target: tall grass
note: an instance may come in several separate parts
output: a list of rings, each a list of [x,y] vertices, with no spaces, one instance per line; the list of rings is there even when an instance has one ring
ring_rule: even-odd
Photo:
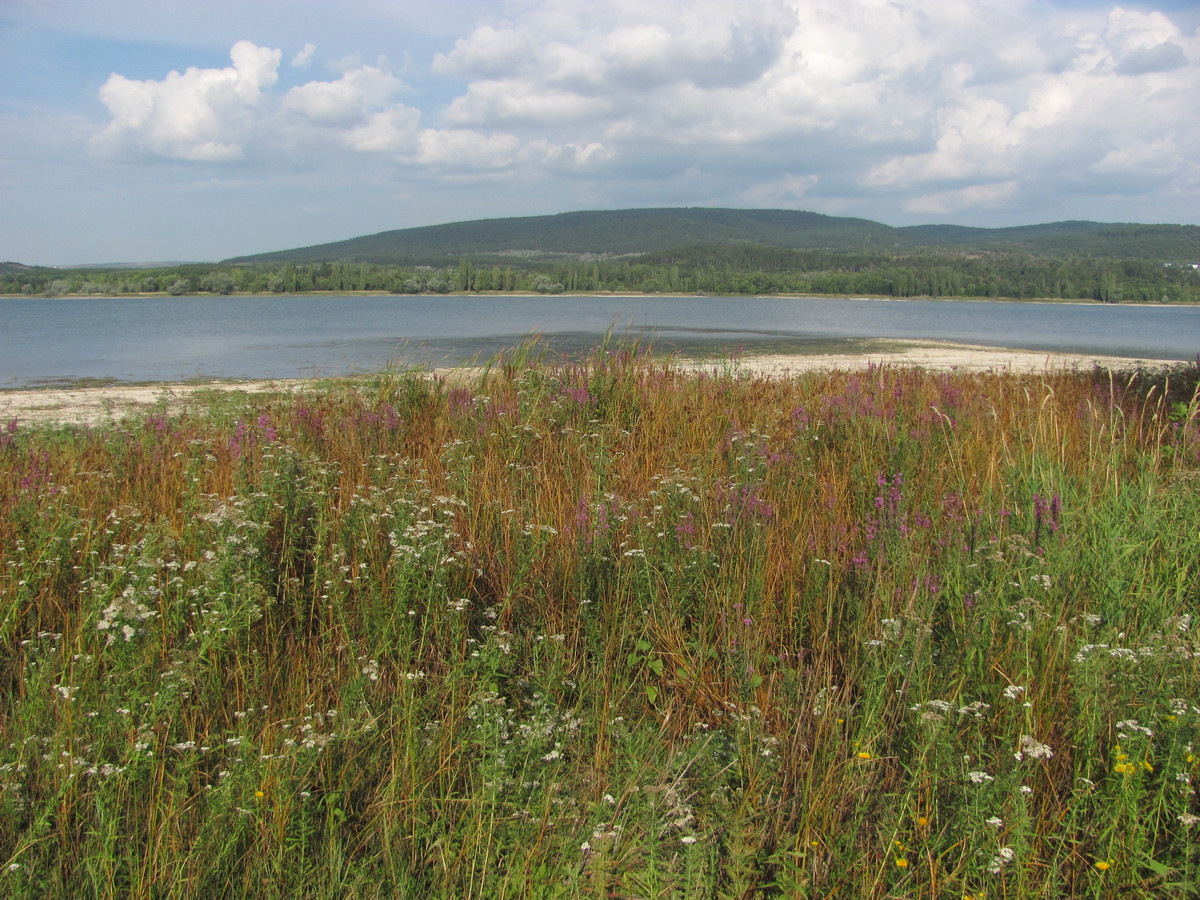
[[[287,396],[208,395],[184,410],[101,429],[8,427],[0,453],[0,890],[11,896],[447,897],[1172,897],[1200,891],[1200,664],[1200,431],[1195,394],[1140,389],[1145,377],[940,373],[887,367],[768,380],[730,363],[691,373],[630,346],[610,346],[579,362],[548,361],[527,348],[450,382],[398,370]]]

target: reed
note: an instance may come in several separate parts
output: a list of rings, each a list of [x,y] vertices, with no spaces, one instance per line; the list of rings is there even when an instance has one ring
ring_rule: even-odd
[[[551,360],[534,345],[446,381],[403,370],[326,384],[300,395],[203,395],[185,409],[97,429],[9,426],[0,441],[0,881],[10,896],[551,897],[559,896],[1172,897],[1200,891],[1200,663],[1200,400],[1145,373],[940,373],[891,366],[764,379],[733,360],[693,371],[616,341],[581,360]]]

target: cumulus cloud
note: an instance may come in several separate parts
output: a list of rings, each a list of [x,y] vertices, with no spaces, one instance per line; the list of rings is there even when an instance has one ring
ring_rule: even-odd
[[[390,109],[376,113],[365,123],[350,130],[346,135],[347,142],[353,149],[369,153],[398,155],[407,157],[415,151],[420,119],[420,111],[399,105]]]
[[[517,163],[522,152],[522,142],[513,135],[500,133],[484,134],[468,130],[430,130],[421,131],[418,137],[418,146],[413,161],[422,165],[451,170],[498,171],[510,168]]]
[[[1108,151],[1101,159],[1090,167],[1091,171],[1104,175],[1138,175],[1157,179],[1179,170],[1185,158],[1174,140],[1168,137],[1150,142],[1133,136],[1124,144]]]
[[[1196,59],[1189,62],[1178,31],[1162,13],[1144,13],[1114,9],[1102,28],[1064,25],[1059,31],[1048,29],[1040,36],[1040,50],[1029,65],[998,82],[974,79],[975,61],[959,61],[958,74],[935,95],[939,107],[925,117],[925,136],[932,145],[892,156],[871,166],[862,176],[864,187],[914,191],[904,208],[919,213],[948,213],[975,206],[990,208],[1015,196],[1024,182],[1041,182],[1058,172],[1078,186],[1130,168],[1151,166],[1186,177],[1186,170],[1196,166],[1174,150],[1179,139],[1196,148],[1200,133],[1194,116],[1183,112],[1183,98],[1200,90]],[[926,192],[928,188],[968,183],[965,187]]]
[[[907,210],[914,213],[940,216],[958,212],[965,209],[994,208],[1009,200],[1017,192],[1018,183],[1014,180],[999,183],[974,185],[960,189],[916,196],[906,201],[904,205]]]
[[[943,215],[1009,205],[1059,180],[1077,191],[1120,190],[1139,171],[1188,192],[1200,181],[1200,123],[1192,110],[1200,89],[1200,34],[1184,34],[1165,13],[1116,8],[1098,11],[1019,0],[650,0],[616,0],[599,6],[579,0],[529,0],[506,7],[507,18],[463,23],[460,34],[444,41],[411,89],[380,63],[348,57],[339,76],[275,89],[280,52],[242,41],[233,48],[233,67],[172,73],[161,81],[131,81],[114,73],[100,93],[112,119],[94,142],[98,150],[213,163],[308,146],[368,156],[391,165],[449,176],[595,179],[588,196],[637,194],[628,180],[606,192],[605,179],[641,179],[651,203],[658,185],[694,185],[693,202],[744,202],[869,212],[882,199],[906,214]],[[291,60],[295,67],[307,66],[316,51],[310,43]]]
[[[302,116],[312,122],[323,125],[345,125],[358,124],[368,115],[386,106],[404,87],[402,81],[381,68],[364,65],[344,73],[337,81],[313,81],[289,90],[283,99],[283,110]]]
[[[303,69],[308,67],[314,57],[316,48],[313,43],[306,43],[302,50],[295,54],[290,64],[294,67]]]
[[[239,41],[231,50],[232,67],[220,69],[189,68],[182,74],[173,70],[163,81],[135,81],[113,73],[100,90],[100,98],[112,116],[109,125],[95,138],[94,146],[100,153],[117,154],[130,151],[189,161],[225,161],[242,157],[245,138],[255,125],[254,111],[262,99],[264,90],[276,83],[281,51],[257,46],[248,41]]]
[[[486,78],[494,78],[514,75],[533,60],[537,52],[534,36],[516,29],[497,29],[490,25],[480,25],[468,36],[457,40],[452,52],[435,54],[431,70],[438,75],[464,75]]]
[[[455,99],[446,110],[445,118],[448,123],[456,125],[485,123],[490,126],[520,124],[556,127],[583,121],[596,121],[605,117],[611,108],[611,103],[602,97],[586,96],[524,80],[509,79],[477,81],[471,84],[465,94]]]
[[[744,191],[741,196],[742,201],[753,207],[776,206],[788,208],[799,206],[804,200],[806,196],[820,181],[820,177],[812,174],[806,175],[786,174],[767,183],[756,184]]]

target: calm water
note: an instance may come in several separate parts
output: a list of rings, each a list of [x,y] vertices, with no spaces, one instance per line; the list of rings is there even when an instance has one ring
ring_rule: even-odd
[[[1147,307],[956,301],[891,301],[759,297],[645,298],[318,296],[252,297],[0,299],[0,387],[27,387],[74,380],[161,381],[201,378],[291,378],[373,371],[388,364],[455,365],[490,356],[540,333],[555,352],[575,353],[596,346],[608,330],[650,342],[658,351],[707,356],[730,351],[793,353],[867,352],[876,338],[946,340],[1008,348],[1189,361],[1200,352],[1200,307]]]

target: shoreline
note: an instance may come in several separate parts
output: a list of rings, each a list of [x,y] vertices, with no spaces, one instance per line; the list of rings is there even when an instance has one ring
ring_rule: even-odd
[[[729,298],[870,300],[894,302],[924,301],[929,302],[962,302],[1118,306],[1129,308],[1183,307],[1200,306],[1200,302],[1181,301],[1165,303],[1160,301],[1110,303],[1082,298],[1033,297],[1029,298],[951,295],[935,296],[925,295],[897,296],[877,294],[819,294],[815,293],[727,294],[700,292],[678,292],[648,293],[636,291],[576,291],[542,295],[535,292],[498,291],[451,291],[445,294],[428,293],[408,294],[380,290],[344,291],[314,291],[292,293],[256,292],[235,292],[227,295],[201,292],[173,295],[163,292],[134,292],[117,295],[71,293],[51,296],[39,294],[0,294],[0,300],[13,299],[59,300],[64,299],[112,300],[131,299],[231,298],[312,297],[393,297],[397,299],[428,297],[492,297],[496,298],[541,296],[549,298],[653,298],[672,299]]]
[[[950,342],[894,340],[891,349],[853,354],[764,354],[727,358],[673,357],[672,365],[686,372],[735,370],[768,377],[787,377],[815,371],[864,369],[870,366],[916,367],[935,371],[994,372],[1002,374],[1032,374],[1101,368],[1112,370],[1179,365],[1182,361],[1155,359],[1141,360],[1122,357],[999,348]],[[91,426],[116,423],[130,416],[143,416],[161,407],[171,412],[185,405],[193,395],[208,391],[260,393],[302,391],[336,378],[312,378],[233,381],[214,380],[209,382],[89,385],[0,389],[0,426],[15,420],[18,424]],[[432,369],[429,374],[445,377],[475,371],[468,368]]]

